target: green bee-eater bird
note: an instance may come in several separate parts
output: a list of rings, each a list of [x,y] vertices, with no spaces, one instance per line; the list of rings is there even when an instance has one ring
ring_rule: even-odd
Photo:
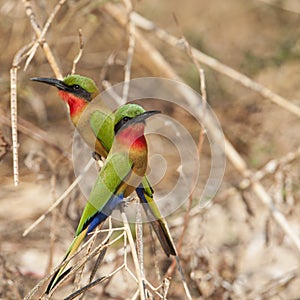
[[[74,254],[88,233],[92,232],[97,226],[103,223],[117,205],[122,201],[124,197],[128,197],[140,183],[145,174],[147,167],[147,143],[144,134],[145,120],[152,115],[159,113],[159,111],[145,111],[141,106],[133,104],[127,104],[119,108],[116,113],[114,127],[115,137],[111,149],[95,183],[83,212],[76,231],[74,239],[65,256],[64,261]],[[46,293],[49,293],[54,286],[64,277],[64,270],[68,263],[65,263],[54,275],[48,286]]]
[[[93,110],[92,100],[100,93],[93,80],[89,78],[74,74],[66,77],[61,81],[53,78],[32,78],[31,80],[48,84],[57,87],[60,96],[68,106],[71,120],[85,141],[96,153],[105,158],[111,148],[114,137],[114,114],[110,114],[97,110]],[[158,238],[164,251],[167,256],[172,255],[176,256],[177,252],[168,229],[167,224],[153,198],[153,190],[147,178],[148,177],[144,177],[141,184],[136,190],[150,223]]]

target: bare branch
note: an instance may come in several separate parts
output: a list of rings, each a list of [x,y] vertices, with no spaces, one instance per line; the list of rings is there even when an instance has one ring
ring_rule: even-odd
[[[127,61],[124,68],[125,70],[124,79],[124,83],[122,99],[122,104],[125,104],[127,101],[129,89],[129,85],[131,74],[131,69],[133,57],[135,46],[135,25],[133,21],[132,23],[131,16],[133,9],[132,4],[130,0],[124,0],[124,2],[127,12],[127,20],[128,24],[127,27],[129,42],[127,54]]]
[[[144,282],[139,263],[138,257],[133,238],[129,224],[123,207],[121,203],[121,207],[120,209],[121,215],[125,229],[131,250],[132,255],[136,271],[138,284],[139,288],[140,298],[141,300],[145,300],[146,299],[144,287]],[[127,269],[128,271],[129,273],[129,269]]]
[[[37,36],[37,43],[40,44],[50,65],[51,66],[54,73],[58,79],[62,79],[63,77],[56,61],[49,46],[45,40],[44,41],[44,37],[52,21],[59,10],[66,0],[62,0],[58,2],[58,3],[54,8],[46,23],[44,28],[42,30],[37,22],[35,14],[34,14],[30,0],[22,0],[27,15],[30,20],[32,28]],[[32,49],[33,54],[32,58],[35,53],[37,47],[35,43]],[[30,61],[31,60],[26,64],[28,65]]]
[[[12,139],[13,161],[13,167],[14,185],[17,186],[19,181],[19,175],[18,154],[18,149],[19,145],[18,144],[17,123],[17,71],[18,67],[17,66],[13,66],[10,71],[10,76],[11,80],[10,84],[11,90],[10,98],[11,96],[11,117]]]
[[[73,64],[71,74],[75,74],[76,70],[76,66],[80,59],[82,55],[83,51],[84,44],[83,40],[82,31],[81,29],[78,30],[79,36],[79,51],[77,55],[73,61]]]

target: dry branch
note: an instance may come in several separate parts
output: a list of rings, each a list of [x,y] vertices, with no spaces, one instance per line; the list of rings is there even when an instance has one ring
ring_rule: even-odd
[[[36,18],[35,14],[32,8],[31,1],[29,0],[22,0],[23,3],[25,8],[26,13],[29,19],[30,19],[31,25],[37,37],[37,41],[35,45],[34,44],[32,50],[33,55],[34,55],[37,47],[36,45],[40,45],[41,46],[48,61],[55,75],[58,79],[62,79],[63,77],[57,63],[51,50],[49,46],[45,40],[44,41],[44,37],[49,27],[55,16],[61,7],[65,2],[67,0],[62,0],[58,2],[48,19],[42,31],[36,19]]]
[[[80,28],[78,32],[79,36],[79,51],[77,55],[73,61],[73,64],[71,74],[75,74],[76,70],[77,63],[78,63],[82,55],[83,51],[84,44],[83,40],[82,31]]]
[[[12,139],[13,161],[13,167],[14,185],[17,186],[19,181],[19,176],[18,155],[18,149],[19,145],[18,145],[17,124],[17,71],[18,67],[17,66],[13,66],[10,71],[10,76],[11,80],[10,84],[11,90],[11,117]]]
[[[122,219],[125,229],[126,235],[128,239],[131,250],[132,255],[136,271],[140,297],[141,300],[145,300],[146,299],[144,286],[145,288],[144,280],[141,271],[137,253],[134,242],[130,227],[123,207],[121,206],[120,210]]]
[[[127,16],[127,23],[128,23],[127,27],[129,42],[127,53],[127,60],[124,68],[125,70],[124,79],[124,83],[122,99],[122,104],[125,104],[127,101],[129,89],[129,85],[131,74],[131,69],[133,57],[135,46],[135,25],[133,21],[132,23],[131,17],[132,11],[133,13],[133,8],[132,4],[130,0],[124,0],[125,8],[126,6]]]

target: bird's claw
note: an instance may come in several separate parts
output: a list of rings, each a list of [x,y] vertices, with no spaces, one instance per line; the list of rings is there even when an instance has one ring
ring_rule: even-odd
[[[101,157],[97,152],[93,151],[92,154],[93,159],[96,161],[100,161],[101,159]]]

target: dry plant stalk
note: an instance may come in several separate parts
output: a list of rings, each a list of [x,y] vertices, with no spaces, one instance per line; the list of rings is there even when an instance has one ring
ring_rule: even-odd
[[[79,61],[82,55],[84,46],[83,38],[82,34],[82,30],[80,29],[78,30],[79,38],[79,51],[77,55],[73,61],[73,64],[71,74],[75,74],[76,72],[76,68],[77,64]]]
[[[146,299],[146,295],[144,287],[145,287],[142,271],[140,267],[138,256],[135,246],[135,245],[131,231],[127,217],[124,210],[123,206],[121,206],[120,210],[122,219],[125,229],[126,234],[128,239],[131,250],[132,255],[136,271],[139,289],[139,293],[140,297],[141,300],[145,300]]]
[[[38,23],[35,15],[32,8],[31,1],[29,0],[22,0],[25,10],[26,14],[30,21],[32,27],[37,37],[37,40],[30,51],[30,55],[25,65],[29,65],[32,56],[33,57],[39,45],[41,46],[48,61],[48,62],[57,78],[62,79],[63,77],[54,56],[49,46],[45,40],[44,37],[52,22],[54,18],[62,6],[67,0],[62,0],[58,2],[58,3],[54,8],[47,21],[42,31]]]
[[[130,0],[123,0],[127,13],[127,23],[128,23],[127,27],[129,43],[128,42],[127,59],[124,69],[124,83],[122,99],[122,104],[124,104],[127,102],[129,90],[129,86],[131,74],[131,69],[134,52],[135,46],[135,25],[133,21],[131,19],[131,15],[133,12],[133,6]]]
[[[205,81],[205,75],[203,70],[198,62],[193,55],[190,45],[186,39],[183,33],[179,23],[175,15],[173,15],[174,18],[181,35],[184,42],[186,52],[189,57],[195,65],[197,69],[199,77],[199,84],[202,98],[203,102],[202,118],[204,121],[205,116],[207,100],[206,86]],[[184,216],[183,227],[182,231],[178,240],[177,247],[179,257],[181,252],[183,242],[188,226],[190,220],[194,191],[191,189],[190,194],[188,201],[187,208]],[[200,157],[204,140],[204,136],[205,132],[204,129],[201,129],[199,135],[197,148],[198,152],[198,157]],[[175,265],[180,266],[179,258],[176,258],[172,263],[167,272],[168,276],[172,277],[175,270]],[[187,295],[191,298],[181,267],[178,267],[179,270],[183,279],[184,287],[186,290]]]
[[[11,117],[12,139],[13,162],[14,185],[17,186],[19,181],[19,176],[18,153],[18,130],[17,125],[18,127],[17,118],[17,72],[19,68],[19,65],[24,58],[26,57],[28,49],[32,46],[32,43],[28,43],[30,44],[26,45],[19,50],[14,57],[11,69],[10,70],[10,95],[11,113]]]
[[[11,83],[10,81],[11,93],[11,120],[12,136],[12,140],[13,162],[13,167],[14,185],[17,186],[19,181],[19,175],[18,154],[18,149],[19,145],[18,144],[17,123],[17,71],[18,67],[17,66],[13,66],[10,71]]]

